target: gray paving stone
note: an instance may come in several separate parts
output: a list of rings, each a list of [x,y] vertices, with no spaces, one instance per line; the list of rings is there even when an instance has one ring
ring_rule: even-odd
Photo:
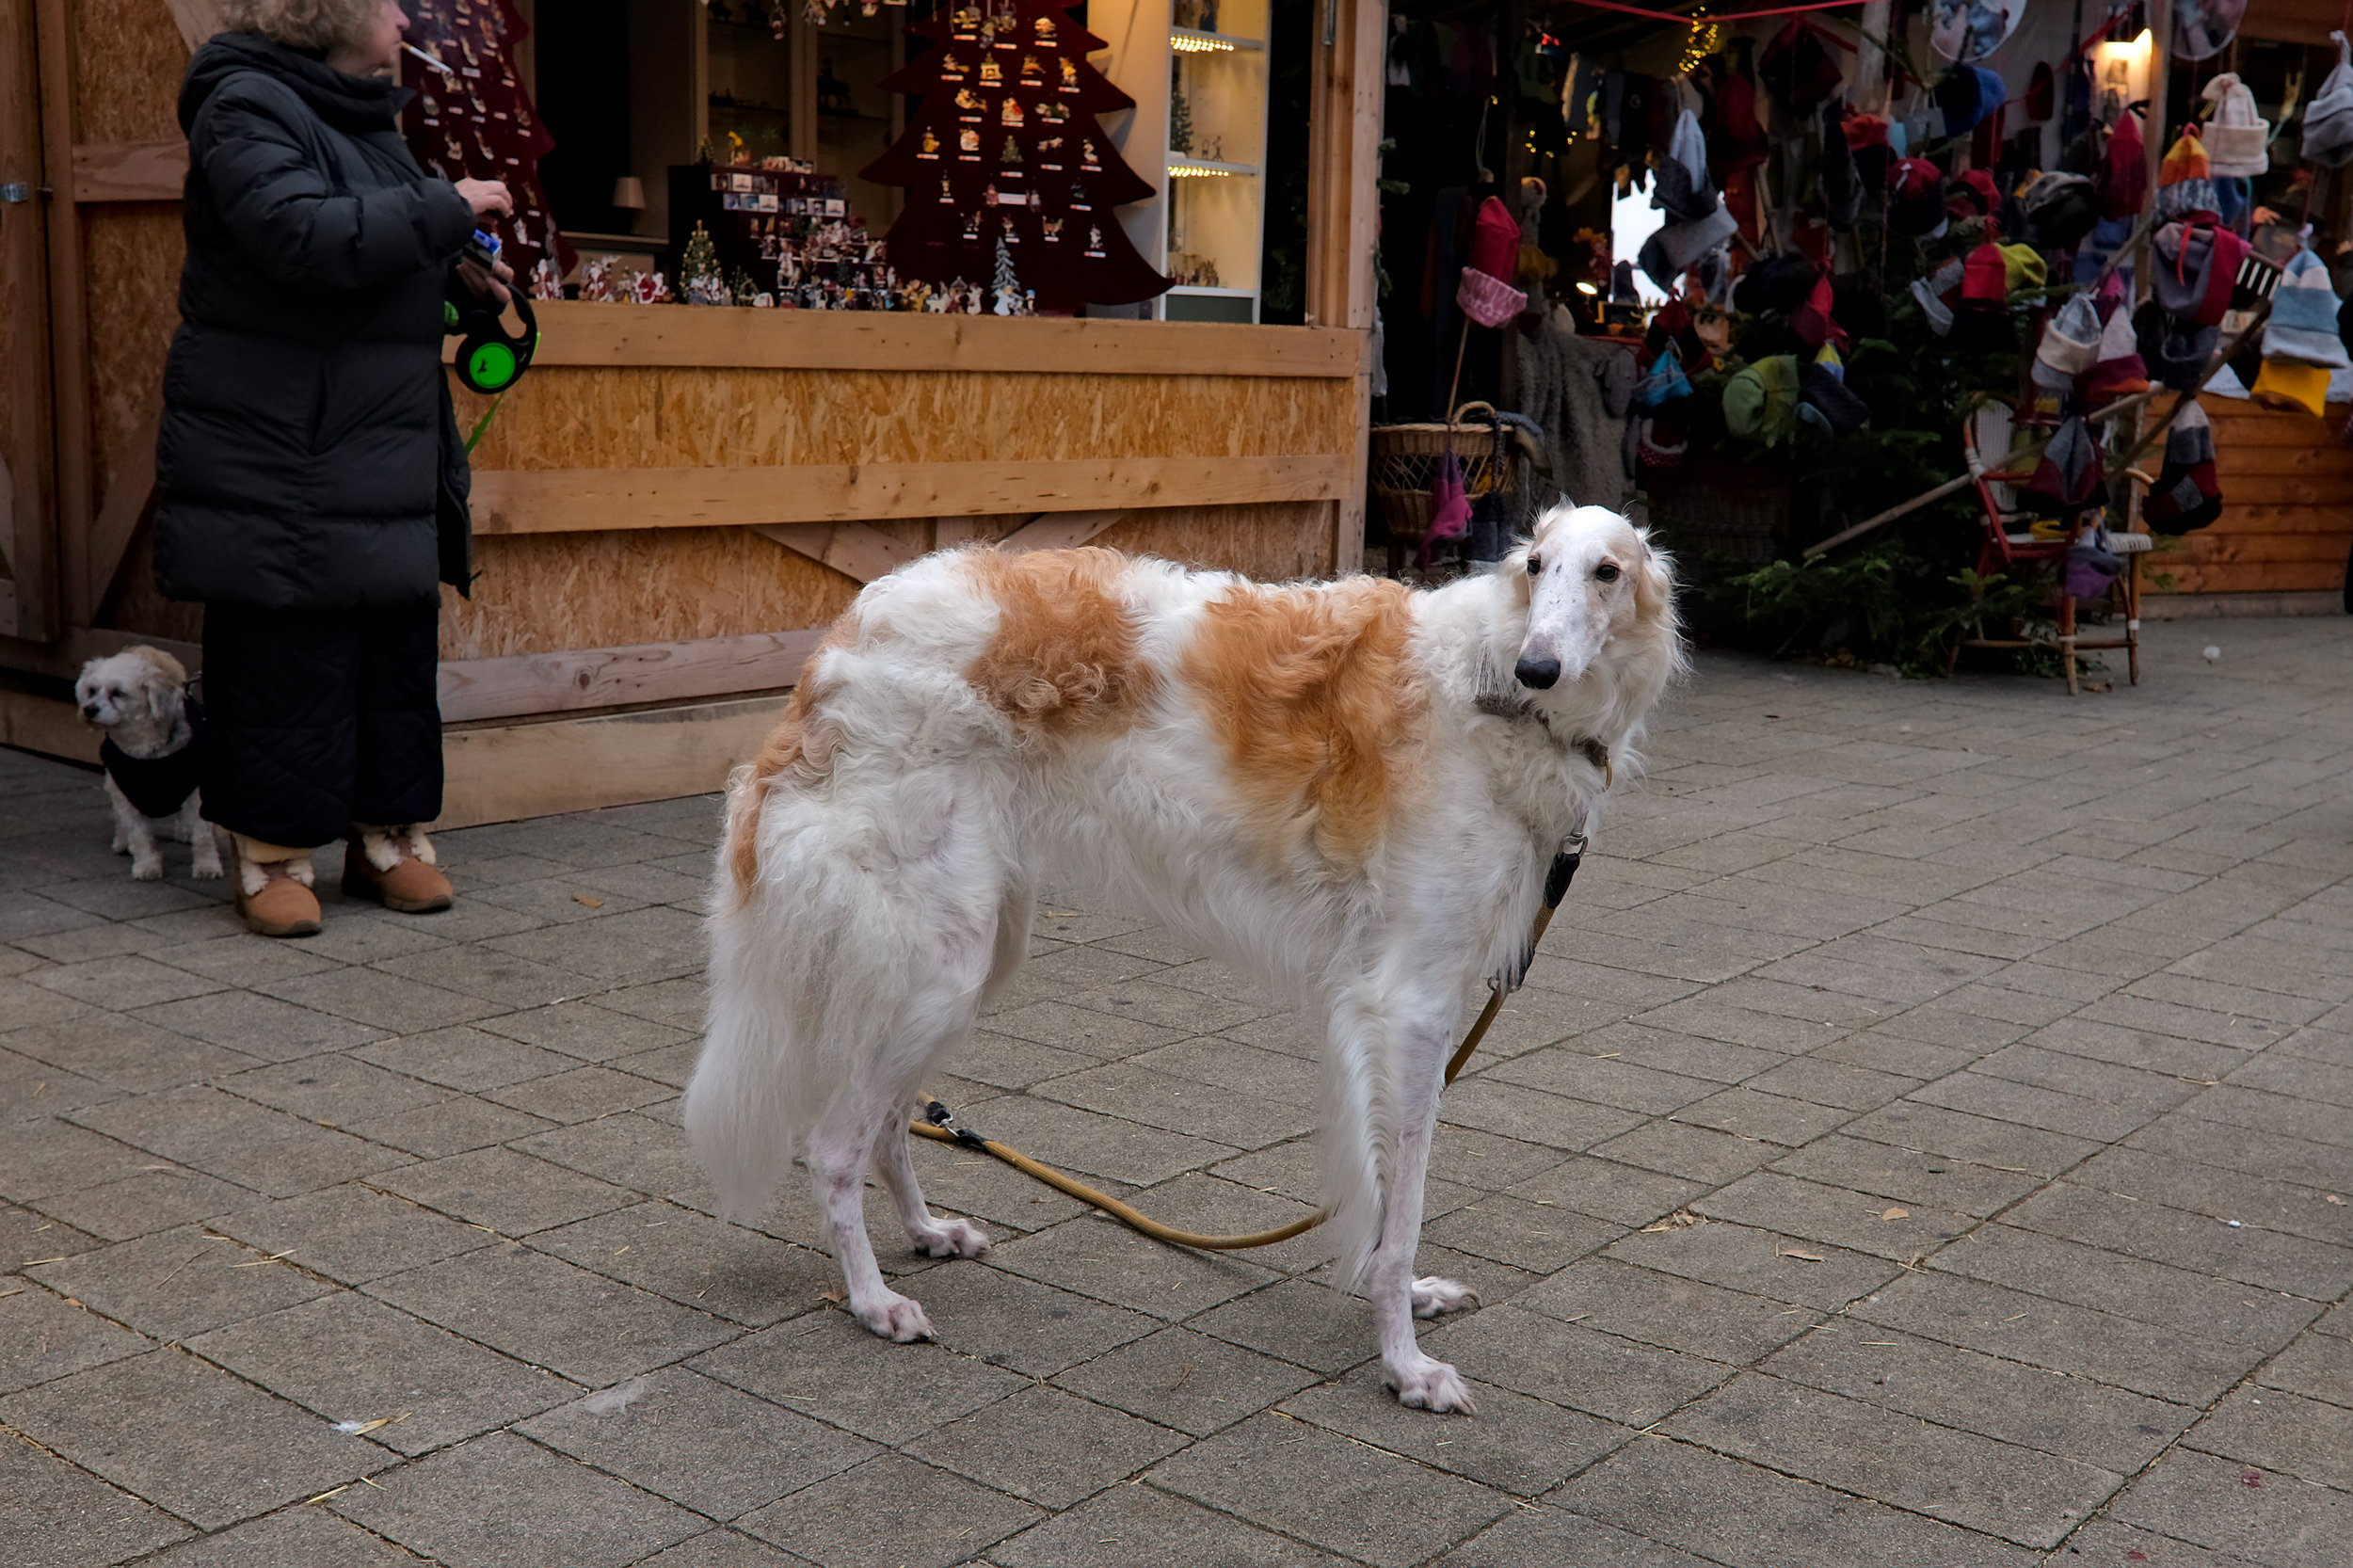
[[[493,1089],[567,1070],[575,1064],[575,1059],[463,1024],[396,1039],[385,1040],[352,1053],[360,1060],[450,1090],[471,1093]]]
[[[1425,1352],[1454,1363],[1465,1376],[1637,1428],[1652,1424],[1732,1375],[1735,1368],[1698,1357],[1644,1345],[1506,1304],[1422,1335]]]
[[[487,1248],[367,1283],[367,1293],[530,1365],[545,1367],[584,1386],[604,1387],[637,1373],[670,1364],[727,1341],[734,1330],[722,1320],[510,1243]]]
[[[1291,1363],[1184,1327],[1171,1327],[1117,1347],[1058,1373],[1052,1381],[1094,1400],[1195,1435],[1206,1435],[1267,1408],[1316,1381],[1316,1374]]]
[[[376,1177],[371,1184],[470,1224],[479,1224],[502,1236],[522,1236],[630,1205],[635,1196],[625,1189],[503,1148],[488,1148],[410,1165]]]
[[[2195,1426],[2183,1440],[2184,1447],[2293,1475],[2304,1480],[2353,1493],[2353,1409],[2270,1388],[2244,1387],[2234,1391]]]
[[[361,1045],[381,1037],[382,1032],[365,1023],[252,992],[225,990],[141,1009],[134,1017],[266,1061],[282,1062]],[[347,972],[331,968],[309,977],[328,984],[328,977]]]
[[[1860,1401],[1750,1371],[1671,1416],[1662,1432],[1734,1457],[1771,1464],[1774,1468],[2033,1547],[2052,1548],[2124,1482],[2122,1475],[1910,1417]]]
[[[2121,1197],[2113,1192],[2059,1182],[2030,1197],[2004,1215],[2004,1223],[2184,1268],[2203,1274],[2328,1301],[2353,1288],[2353,1248],[2276,1232],[2244,1220],[2234,1226],[2227,1220],[2174,1208],[2148,1198]]]
[[[168,1568],[253,1568],[259,1564],[300,1564],[302,1568],[412,1568],[417,1560],[410,1554],[321,1508],[297,1505],[186,1543],[152,1559],[140,1560]]]
[[[1251,1290],[1275,1277],[1270,1271],[1232,1255],[1202,1255],[1171,1249],[1101,1218],[1087,1214],[1033,1235],[1016,1238],[994,1248],[988,1257],[993,1266],[1113,1304],[1167,1320],[1185,1319]]]
[[[700,971],[704,948],[700,917],[659,905],[566,926],[554,926],[489,940],[486,945],[498,952],[574,972],[598,982],[596,989],[650,982]]]
[[[1083,1503],[1000,1544],[990,1550],[989,1560],[1008,1568],[1117,1568],[1152,1560],[1180,1542],[1188,1568],[1337,1568],[1344,1560],[1148,1486],[1113,1486]]]
[[[1557,1319],[1648,1344],[1737,1365],[1750,1363],[1811,1329],[1822,1318],[1820,1311],[1632,1266],[1609,1258],[1591,1258],[1561,1272],[1514,1298],[1518,1304]]]
[[[272,1202],[262,1202],[216,1217],[206,1229],[231,1237],[265,1256],[285,1252],[304,1271],[350,1286],[489,1244],[493,1239],[477,1228],[444,1218],[419,1205],[361,1185],[345,1184]]]
[[[862,1568],[886,1561],[906,1568],[936,1568],[969,1561],[999,1540],[1042,1518],[1040,1511],[933,1466],[888,1453],[836,1477],[796,1492],[738,1521],[739,1528],[827,1568]]]
[[[92,1563],[116,1563],[192,1534],[186,1525],[26,1442],[11,1441],[0,1445],[0,1558],[19,1568],[88,1568]]]
[[[452,1092],[337,1053],[313,1060],[258,1068],[219,1079],[219,1085],[230,1093],[323,1125],[338,1128],[393,1115],[447,1100]]]
[[[618,1568],[704,1530],[706,1521],[644,1492],[504,1432],[403,1465],[376,1487],[350,1487],[329,1505],[368,1528],[430,1558],[496,1568],[540,1568],[553,1561],[584,1568]]]
[[[1584,1568],[1705,1568],[1703,1560],[1649,1539],[1555,1508],[1541,1508],[1509,1515],[1436,1561],[1433,1568],[1544,1568],[1573,1563]]]
[[[2257,1376],[2262,1384],[2353,1409],[2353,1341],[2329,1334],[2308,1332],[2261,1369]]]
[[[95,1006],[120,1012],[196,996],[218,989],[220,984],[132,953],[56,965],[30,974],[30,983]]]
[[[1791,1240],[1780,1232],[1712,1220],[1697,1225],[1670,1225],[1635,1231],[1606,1249],[1603,1256],[1767,1298],[1833,1309],[1864,1296],[1904,1272],[1898,1263],[1817,1241]]]
[[[1834,1133],[1772,1162],[1770,1171],[1867,1193],[1909,1207],[1949,1210],[1980,1219],[2005,1209],[2041,1184],[2024,1172],[1999,1170],[1945,1156],[1927,1154]]]
[[[2117,1520],[2274,1568],[2329,1568],[2341,1560],[2345,1543],[2353,1533],[2353,1494],[2308,1484],[2235,1461],[2192,1452],[2179,1452],[2143,1474],[2109,1510]]]
[[[110,1319],[161,1340],[178,1339],[328,1292],[332,1287],[290,1266],[262,1263],[267,1256],[200,1226],[183,1225],[25,1270],[47,1288],[84,1304]]]
[[[1627,1441],[1630,1434],[1625,1428],[1498,1387],[1474,1382],[1469,1386],[1477,1410],[1475,1421],[1433,1420],[1424,1413],[1402,1407],[1384,1385],[1378,1367],[1367,1366],[1287,1400],[1276,1411],[1517,1496],[1534,1496]]]
[[[1149,1474],[1152,1484],[1339,1554],[1388,1568],[1418,1562],[1467,1538],[1511,1507],[1495,1493],[1305,1423],[1270,1415],[1257,1417],[1201,1441]]]
[[[165,1349],[104,1366],[0,1400],[0,1418],[63,1457],[203,1528],[216,1528],[350,1480],[383,1464],[383,1450],[339,1436],[327,1424],[187,1355]],[[154,1419],[161,1409],[172,1413],[168,1422]]]
[[[523,1435],[717,1520],[731,1520],[881,1453],[876,1445],[680,1367],[640,1378],[602,1396],[565,1403],[519,1426]]]
[[[1030,1384],[1032,1380],[932,1344],[897,1345],[878,1338],[842,1311],[811,1314],[742,1336],[692,1363],[696,1371],[882,1443],[899,1445]]]
[[[532,1236],[532,1246],[591,1271],[748,1326],[760,1327],[823,1307],[824,1291],[840,1292],[839,1274],[830,1257],[669,1203],[650,1202],[604,1213]],[[990,1274],[985,1285],[1021,1284]],[[927,1300],[934,1296],[937,1280],[926,1286]]]
[[[2197,1332],[2225,1343],[2251,1346],[2268,1353],[2281,1347],[2319,1314],[2316,1304],[2294,1296],[2260,1291],[2162,1264],[2095,1250],[1996,1223],[1975,1231],[1966,1241],[1937,1256],[1940,1268],[2139,1320]]]
[[[1833,1562],[1904,1568],[2019,1568],[2036,1560],[2028,1550],[1685,1445],[1651,1437],[1628,1446],[1549,1496],[1575,1512],[1737,1568],[1815,1568]]]
[[[1187,1435],[1042,1384],[948,1422],[904,1446],[903,1452],[1050,1511],[1063,1509],[1131,1476],[1188,1444]]]
[[[1824,1325],[1761,1363],[1762,1369],[1774,1375],[2013,1445],[2030,1448],[2120,1474],[2130,1474],[2159,1453],[2195,1419],[2195,1411],[2075,1376],[2060,1374],[1865,1323],[1849,1320]]]
[[[511,1109],[469,1096],[456,1096],[412,1110],[358,1123],[349,1129],[355,1135],[424,1160],[438,1160],[523,1138],[552,1127],[550,1123]]]
[[[11,1392],[152,1349],[152,1342],[46,1290],[18,1284],[0,1288],[0,1392]]]
[[[792,1557],[752,1538],[730,1529],[713,1529],[641,1560],[643,1568],[802,1568],[807,1560]]]
[[[351,967],[269,984],[263,990],[280,1000],[390,1032],[412,1032],[483,1018],[509,1010],[507,1006],[370,968]]]
[[[575,1396],[576,1387],[355,1293],[340,1292],[217,1329],[186,1341],[191,1351],[334,1423],[389,1421],[366,1436],[402,1454],[413,1455],[472,1437]]]
[[[953,1352],[1033,1378],[1046,1379],[1161,1328],[1160,1320],[997,1270],[938,1269],[925,1273],[919,1293],[945,1346]]]
[[[485,1092],[486,1098],[560,1125],[590,1120],[634,1109],[671,1097],[673,1091],[666,1085],[602,1066],[586,1065]]]
[[[1977,1222],[1970,1216],[1948,1210],[1887,1203],[1883,1198],[1770,1172],[1757,1172],[1695,1203],[1695,1211],[1713,1219],[1727,1220],[1902,1262],[1925,1257],[1972,1229]]]
[[[141,1092],[173,1088],[255,1064],[256,1056],[200,1042],[173,1032],[124,1016],[95,1015],[68,1021],[42,1023],[0,1035],[0,1046],[40,1063],[120,1090]],[[27,1015],[8,1012],[6,998],[0,998],[0,1018],[18,1019]]]

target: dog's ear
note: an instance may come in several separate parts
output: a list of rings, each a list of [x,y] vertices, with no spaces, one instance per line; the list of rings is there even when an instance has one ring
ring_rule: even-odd
[[[1649,530],[1638,528],[1635,532],[1640,547],[1641,558],[1635,576],[1637,611],[1643,620],[1654,623],[1672,622],[1674,584],[1673,557],[1652,541]]]

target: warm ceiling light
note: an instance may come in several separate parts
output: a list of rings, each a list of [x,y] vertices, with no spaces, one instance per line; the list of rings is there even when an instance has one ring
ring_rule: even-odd
[[[1225,39],[1186,33],[1172,33],[1171,47],[1177,52],[1231,52],[1237,47],[1233,42]]]
[[[1580,280],[1575,285],[1579,292],[1588,296],[1599,296],[1601,291],[1595,284],[1590,281]]]

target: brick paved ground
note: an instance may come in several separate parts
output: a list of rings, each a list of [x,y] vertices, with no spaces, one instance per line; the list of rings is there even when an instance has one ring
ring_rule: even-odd
[[[2156,626],[2149,684],[2070,703],[2047,681],[1913,683],[1707,657],[1664,715],[1649,788],[1625,801],[1479,1069],[1447,1098],[1423,1264],[1474,1282],[1486,1304],[1425,1335],[1479,1383],[1474,1420],[1403,1413],[1377,1388],[1364,1308],[1324,1285],[1311,1240],[1231,1260],[1151,1246],[961,1151],[920,1146],[931,1192],[1000,1238],[988,1261],[905,1264],[945,1342],[889,1347],[838,1312],[798,1192],[757,1231],[718,1227],[676,1126],[700,1005],[696,906],[714,813],[707,799],[445,835],[461,906],[410,920],[330,902],[327,935],[296,944],[238,935],[215,886],[129,882],[88,775],[0,753],[0,1561],[35,1565],[657,1564],[661,1567],[1417,1563],[1641,1568],[2022,1568],[2034,1563],[2344,1568],[2353,1545],[2353,624],[2333,620]],[[1058,906],[1040,917],[1034,964],[946,1088],[982,1127],[1201,1224],[1247,1226],[1295,1213],[1308,1192],[1308,1044],[1294,1021],[1151,929]]]

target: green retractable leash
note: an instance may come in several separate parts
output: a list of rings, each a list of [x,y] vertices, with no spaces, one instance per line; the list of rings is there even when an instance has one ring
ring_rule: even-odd
[[[463,307],[445,302],[445,327],[464,333],[454,364],[460,383],[471,391],[494,399],[464,443],[469,456],[485,434],[505,393],[517,384],[532,363],[539,337],[535,312],[528,297],[520,288],[509,286],[509,298],[519,318],[520,330],[510,334],[504,327],[503,307],[489,296]],[[488,267],[496,260],[497,241],[478,232],[467,254]]]

